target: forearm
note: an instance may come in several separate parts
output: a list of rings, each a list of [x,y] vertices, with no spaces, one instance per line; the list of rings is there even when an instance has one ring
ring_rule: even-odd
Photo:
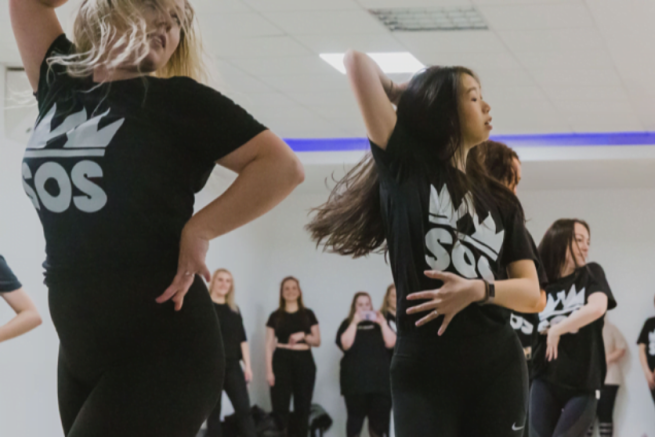
[[[382,332],[385,345],[388,349],[391,349],[395,347],[396,340],[397,336],[396,335],[391,329],[386,322],[382,325]]]
[[[248,344],[247,342],[241,342],[242,359],[244,363],[244,364],[247,369],[251,369],[251,362],[249,349]]]
[[[304,174],[299,161],[274,156],[257,158],[245,167],[231,186],[220,196],[192,217],[188,225],[196,230],[204,237],[209,240],[225,234],[259,217],[272,209],[291,193],[296,186],[303,181]]]
[[[6,324],[0,327],[0,342],[3,342],[21,335],[39,326],[42,322],[41,318],[36,309],[30,309],[21,312],[18,314]]]
[[[371,79],[379,81],[388,96],[392,94],[394,89],[394,82],[384,73],[376,62],[366,54],[355,50],[350,50],[345,54],[344,61],[344,66],[346,67],[347,73],[351,81],[357,81],[363,79],[371,80]]]
[[[307,334],[305,337],[305,341],[309,346],[314,347],[319,347],[321,342],[320,334]]]
[[[503,280],[495,282],[495,288],[496,296],[493,303],[496,305],[511,309],[520,312],[524,312],[528,313],[535,309],[539,305],[541,297],[541,293],[538,282],[535,278],[517,278],[513,279]]]
[[[272,373],[273,371],[273,355],[275,347],[275,345],[270,343],[271,342],[267,342],[266,347],[266,352],[265,356],[266,362],[266,367],[267,373]]]
[[[612,363],[616,362],[621,359],[624,355],[626,351],[625,349],[618,349],[607,355],[606,359],[608,363]]]
[[[645,348],[647,347],[643,344],[640,344],[640,352],[639,350],[640,361],[644,374],[651,374],[652,372],[649,367]]]
[[[603,316],[604,311],[600,311],[598,307],[587,304],[567,317],[567,318],[555,325],[557,328],[560,334],[564,334],[577,332],[581,328],[593,322]]]
[[[356,335],[357,330],[357,326],[355,323],[351,323],[348,327],[346,331],[341,335],[341,345],[343,350],[345,351],[350,349],[354,343]]]

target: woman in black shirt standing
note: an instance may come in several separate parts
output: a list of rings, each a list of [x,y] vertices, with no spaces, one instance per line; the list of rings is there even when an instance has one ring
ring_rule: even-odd
[[[249,348],[241,314],[235,302],[235,287],[232,273],[226,269],[217,269],[213,274],[210,282],[209,291],[219,321],[225,354],[225,372],[223,388],[227,394],[234,408],[237,421],[238,430],[240,437],[256,437],[256,430],[250,407],[247,384],[252,381],[252,373]],[[207,421],[207,432],[206,437],[219,437],[223,436],[221,424],[221,396],[218,402]],[[244,368],[241,367],[241,360],[244,364]]]
[[[531,392],[530,413],[530,431],[532,437],[563,437],[584,435],[596,416],[597,393],[602,387],[606,374],[606,357],[602,333],[606,311],[615,308],[616,304],[602,267],[595,263],[587,263],[590,240],[589,226],[584,221],[575,219],[559,219],[548,229],[539,246],[539,252],[549,280],[546,290],[547,298],[546,308],[539,314],[539,336],[534,358],[534,379]]]
[[[22,164],[23,185],[42,222],[46,243],[46,277],[51,315],[59,336],[58,391],[60,415],[66,437],[192,437],[217,403],[221,391],[224,360],[219,325],[202,277],[210,280],[205,260],[210,241],[256,219],[284,199],[303,178],[302,166],[287,145],[226,96],[194,80],[202,77],[200,46],[196,37],[194,11],[188,0],[84,0],[76,14],[72,43],[64,33],[54,10],[67,0],[9,0],[10,16],[25,71],[37,98],[39,115]],[[216,164],[232,169],[239,176],[227,191],[194,215],[195,194],[203,188]]]
[[[395,85],[367,55],[351,51],[345,57],[346,71],[368,131],[372,152],[337,184],[326,203],[319,208],[309,227],[314,239],[337,253],[356,257],[387,248],[397,293],[398,339],[391,366],[391,383],[396,437],[483,435],[487,437],[513,437],[524,428],[527,402],[527,372],[523,351],[509,323],[511,309],[524,312],[536,306],[540,298],[534,255],[525,226],[521,205],[513,192],[487,176],[479,166],[467,171],[466,161],[469,150],[489,137],[491,126],[490,106],[482,99],[480,82],[470,70],[462,67],[430,67],[415,75],[407,85]],[[507,271],[510,279],[498,280]]]
[[[639,347],[639,353],[640,361],[646,380],[648,387],[651,392],[652,397],[655,403],[655,317],[652,317],[646,320],[640,333],[637,343]]]
[[[395,345],[396,335],[391,329],[382,313],[374,311],[370,295],[365,292],[357,292],[353,298],[349,314],[339,327],[336,338],[336,344],[344,353],[340,368],[340,381],[341,393],[344,397],[348,414],[346,430],[346,437],[359,437],[365,418],[368,417],[370,437],[388,437],[391,406],[391,397],[389,380],[390,352]]]
[[[312,347],[319,347],[321,342],[320,329],[314,312],[304,306],[302,295],[298,279],[290,276],[283,279],[280,285],[279,308],[270,315],[266,325],[266,352],[267,378],[270,388],[273,411],[280,428],[286,430],[290,436],[306,437],[308,433],[310,410],[316,375],[316,367],[311,350]],[[290,427],[290,403],[292,395],[294,404],[295,426]]]
[[[42,322],[41,318],[33,302],[23,289],[21,284],[7,264],[3,256],[0,254],[0,296],[9,304],[16,314],[14,318],[4,325],[0,325],[0,343],[22,335],[39,326]]]

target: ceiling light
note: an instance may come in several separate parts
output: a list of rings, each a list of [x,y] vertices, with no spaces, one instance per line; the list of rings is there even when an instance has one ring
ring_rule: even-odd
[[[382,71],[389,74],[398,73],[415,73],[426,67],[409,52],[393,52],[391,53],[367,53],[380,67]],[[333,53],[331,54],[321,54],[320,57],[333,67],[345,75],[346,71],[343,61],[345,53]]]
[[[479,11],[474,7],[438,7],[436,8],[405,8],[383,9],[372,9],[368,11],[379,20],[391,31],[430,31],[483,30],[487,30],[488,26]]]

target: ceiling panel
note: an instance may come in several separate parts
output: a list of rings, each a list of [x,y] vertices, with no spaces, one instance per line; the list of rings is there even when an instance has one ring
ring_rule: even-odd
[[[246,38],[221,38],[212,45],[212,52],[219,57],[234,58],[240,58],[257,57],[268,58],[286,56],[299,56],[312,54],[312,52],[300,44],[292,38],[288,36],[274,36],[272,37]]]
[[[284,35],[283,31],[257,13],[203,13],[198,16],[202,37],[211,41],[221,38],[230,37],[248,37],[271,36]]]
[[[361,9],[359,5],[353,0],[270,0],[243,0],[244,3],[259,11],[307,11],[332,10]]]
[[[592,132],[631,132],[644,130],[643,126],[633,114],[599,113],[575,113],[567,115],[567,120],[571,126],[574,132],[579,132],[583,133]]]
[[[630,101],[625,89],[621,86],[559,86],[548,86],[542,87],[545,93],[549,98],[556,100],[579,99],[589,101]]]
[[[502,6],[480,6],[479,9],[491,28],[498,31],[509,30],[543,30],[563,28],[590,28],[594,26],[593,19],[584,4],[568,3],[548,4],[510,5]]]
[[[346,77],[335,71],[329,75],[293,75],[271,76],[258,76],[261,80],[277,90],[285,92],[316,92],[331,91],[335,90],[349,92],[350,88]]]
[[[615,86],[613,87],[621,86],[621,79],[614,69],[592,69],[584,70],[562,69],[534,69],[530,71],[532,76],[537,83],[542,86]]]
[[[221,13],[229,13],[248,12],[252,10],[247,4],[240,0],[193,0],[192,4],[196,10],[202,14]]]
[[[491,53],[485,52],[478,53],[458,52],[444,53],[426,54],[420,51],[413,52],[420,61],[426,65],[447,65],[452,66],[456,65],[468,67],[474,70],[483,69],[521,69],[521,65],[516,61],[515,56],[508,52]]]
[[[377,20],[367,12],[362,10],[328,10],[324,11],[300,11],[278,12],[262,12],[268,19],[289,34],[294,35],[323,34],[335,33],[344,34],[354,34],[387,33],[387,29]]]
[[[568,51],[583,50],[602,50],[606,47],[601,35],[597,29],[589,28],[587,29],[566,29],[548,30],[504,31],[498,32],[499,37],[506,45],[508,49],[514,52]]]
[[[345,52],[349,49],[354,49],[365,52],[391,52],[406,51],[406,47],[389,33],[363,34],[351,34],[331,33],[329,34],[303,35],[294,35],[296,40],[316,53],[341,53]]]
[[[237,58],[229,60],[231,63],[247,73],[255,75],[309,75],[313,74],[322,75],[330,74],[336,71],[328,64],[316,55],[311,56],[293,57],[265,58]]]
[[[471,0],[358,0],[359,4],[368,9],[381,8],[396,8],[423,7],[466,6],[471,6],[472,4]]]
[[[446,53],[459,52],[478,53],[482,52],[495,53],[505,53],[507,49],[501,40],[493,32],[477,30],[475,31],[439,32],[394,32],[393,35],[410,50],[419,52],[430,53]]]
[[[520,52],[516,52],[515,55],[519,62],[525,67],[530,69],[547,68],[561,68],[584,69],[607,68],[613,68],[614,64],[611,58],[606,50],[575,50],[577,51]]]

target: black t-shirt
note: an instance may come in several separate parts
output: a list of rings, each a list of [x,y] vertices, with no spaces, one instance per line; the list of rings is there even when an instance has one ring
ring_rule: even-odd
[[[534,352],[538,338],[538,332],[537,328],[539,323],[539,318],[538,314],[532,313],[522,313],[513,311],[511,315],[510,324],[517,334],[526,355],[526,359],[530,362]],[[532,236],[528,233],[533,250],[537,257],[537,271],[541,290],[545,290],[548,280],[545,269],[538,255],[538,250],[536,245]]]
[[[360,322],[357,326],[357,331],[354,342],[350,349],[344,351],[341,340],[341,336],[348,328],[350,323],[346,318],[339,327],[336,338],[336,344],[344,353],[340,368],[340,383],[342,395],[353,395],[375,393],[390,394],[390,358],[389,349],[386,348],[381,328],[377,323],[369,321]]]
[[[278,310],[271,313],[267,322],[266,326],[270,328],[274,329],[278,343],[283,344],[287,344],[291,335],[298,332],[303,332],[307,334],[311,334],[311,327],[319,324],[313,311],[307,308],[304,309],[291,313]],[[299,343],[306,343],[304,339]]]
[[[194,212],[194,196],[205,184],[217,160],[232,152],[266,129],[244,110],[218,92],[187,77],[164,79],[148,77],[117,81],[100,85],[93,83],[91,78],[77,79],[67,75],[64,68],[56,66],[49,70],[45,59],[41,67],[37,94],[39,117],[25,154],[22,169],[25,190],[36,208],[44,229],[47,259],[45,265],[47,274],[65,276],[87,274],[100,267],[157,265],[176,266],[181,230]],[[56,53],[69,53],[75,48],[65,35],[60,35],[47,52],[46,59]]]
[[[430,269],[450,272],[470,279],[481,278],[491,281],[500,278],[507,265],[518,260],[535,260],[518,202],[512,211],[502,211],[495,205],[488,205],[482,210],[476,211],[471,201],[451,198],[446,172],[454,173],[443,164],[428,166],[420,153],[420,146],[398,121],[385,151],[371,142],[372,153],[379,173],[381,214],[388,246],[392,271],[397,291],[397,321],[399,335],[415,335],[428,337],[439,341],[483,334],[502,328],[509,329],[510,311],[499,306],[472,304],[459,313],[452,321],[443,338],[436,337],[442,318],[417,329],[414,323],[427,314],[406,315],[409,306],[419,305],[420,301],[409,301],[405,298],[411,293],[438,288],[442,283],[424,276],[424,271]]]
[[[22,286],[6,262],[2,255],[0,255],[0,293],[6,293],[15,291],[21,288]]]
[[[583,390],[599,390],[604,383],[606,372],[606,358],[602,333],[604,324],[604,316],[581,328],[578,332],[561,335],[558,347],[558,358],[550,362],[546,362],[547,336],[540,334],[533,360],[534,376],[565,387]],[[539,333],[562,321],[588,303],[588,296],[598,292],[606,294],[608,298],[608,310],[615,308],[616,303],[602,267],[595,263],[590,263],[578,269],[575,272],[548,285],[545,290],[547,294],[547,304],[545,310],[539,314],[540,322],[538,328]]]
[[[218,317],[221,329],[226,360],[231,361],[235,360],[238,361],[242,359],[241,343],[246,342],[247,338],[242,318],[239,312],[234,311],[226,304],[220,304],[214,303],[215,311]]]
[[[643,327],[638,339],[637,344],[642,344],[646,345],[646,353],[649,369],[650,367],[651,371],[655,370],[655,317],[646,320]]]

